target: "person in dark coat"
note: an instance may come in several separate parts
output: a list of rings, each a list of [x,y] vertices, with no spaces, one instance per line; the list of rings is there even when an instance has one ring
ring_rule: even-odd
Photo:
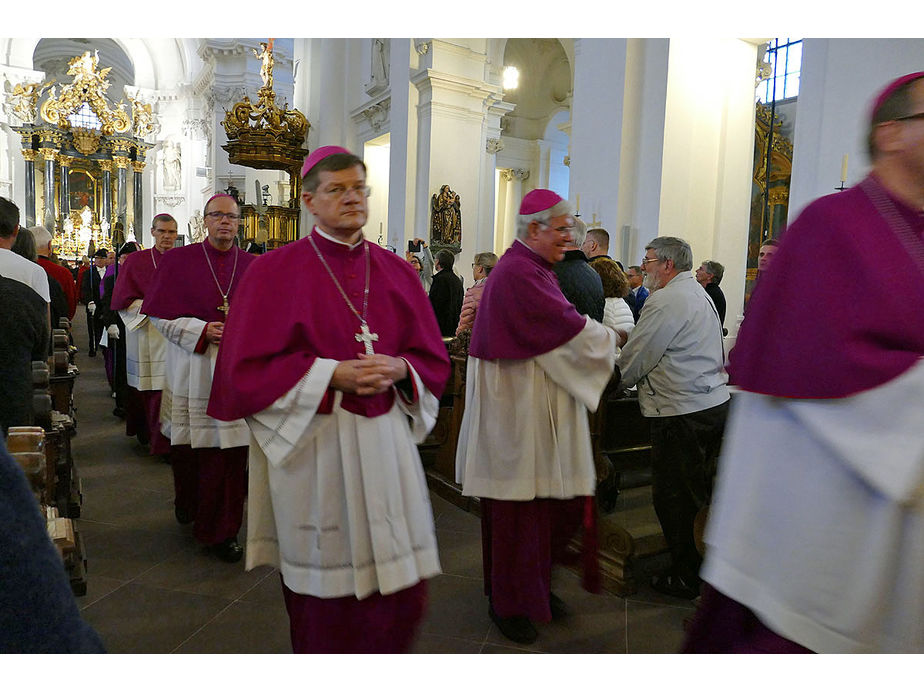
[[[460,317],[464,292],[462,281],[452,270],[454,259],[452,252],[444,249],[437,253],[435,267],[437,271],[433,278],[429,293],[429,297],[434,310],[442,337],[453,337]]]
[[[605,301],[602,282],[598,273],[590,267],[586,256],[581,248],[586,236],[586,225],[576,217],[571,243],[567,247],[564,259],[553,266],[560,287],[566,299],[583,315],[587,315],[598,322],[603,322]]]
[[[723,327],[723,333],[728,333],[724,328],[724,321],[726,313],[726,301],[723,291],[718,287],[724,275],[724,265],[712,260],[708,260],[703,262],[696,272],[696,279],[704,288],[712,300],[714,304],[719,317],[720,323]]]
[[[46,315],[46,305],[43,299],[28,286],[16,280],[0,276],[0,390],[4,394],[0,399],[0,424],[4,435],[10,426],[32,425],[32,361],[44,361],[49,354],[50,336]],[[0,526],[0,535],[4,531]]]
[[[99,636],[80,614],[58,551],[50,540],[44,519],[23,472],[7,450],[0,436],[0,588],[0,653],[18,653],[23,654],[104,653],[105,648]],[[13,280],[1,279],[0,284],[19,284]],[[0,319],[6,312],[0,311]]]
[[[102,279],[107,263],[107,252],[104,248],[94,252],[93,263],[83,274],[80,289],[80,300],[86,307],[86,313],[89,337],[88,355],[92,357],[96,355],[97,348],[102,332],[102,323],[96,316],[98,304],[102,296]]]

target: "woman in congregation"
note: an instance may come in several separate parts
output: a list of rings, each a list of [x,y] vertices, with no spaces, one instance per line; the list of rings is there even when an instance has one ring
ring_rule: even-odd
[[[490,272],[498,261],[497,255],[492,252],[483,252],[475,255],[472,267],[474,282],[473,286],[468,289],[464,295],[460,317],[456,332],[457,337],[464,331],[472,328],[477,310],[484,288],[484,284]]]

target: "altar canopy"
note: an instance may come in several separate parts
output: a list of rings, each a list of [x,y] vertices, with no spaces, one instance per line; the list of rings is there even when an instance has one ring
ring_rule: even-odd
[[[32,226],[36,221],[53,233],[59,258],[76,259],[100,248],[113,249],[126,240],[134,228],[142,224],[143,196],[142,175],[146,154],[152,146],[144,140],[158,128],[151,104],[129,96],[130,107],[122,100],[113,106],[107,95],[110,85],[107,76],[112,68],[100,66],[98,51],[87,51],[68,62],[67,75],[73,78],[69,84],[26,82],[15,85],[12,90],[13,114],[22,123],[11,128],[20,135],[22,155],[25,161],[25,223]],[[35,164],[42,161],[42,175],[36,179]],[[128,169],[133,171],[132,190],[129,189]]]

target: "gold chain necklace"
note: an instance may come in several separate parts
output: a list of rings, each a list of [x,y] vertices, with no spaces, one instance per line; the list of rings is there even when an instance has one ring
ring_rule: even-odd
[[[314,235],[312,232],[308,238],[318,257],[328,274],[349,308],[360,321],[360,332],[354,335],[355,340],[364,344],[366,355],[373,355],[372,341],[378,341],[378,333],[371,333],[366,322],[370,285],[371,267],[369,246],[368,241],[363,241],[365,254],[366,268],[365,284],[362,315],[358,312],[335,276],[314,240]]]
[[[223,304],[216,309],[223,312],[225,321],[227,321],[227,318],[230,306],[229,307],[228,296],[232,288],[239,254],[235,252],[235,259],[231,277],[227,292],[223,292],[214,270],[211,264],[205,245],[209,241],[206,240],[201,243],[206,259],[207,263],[219,292],[222,296]]]

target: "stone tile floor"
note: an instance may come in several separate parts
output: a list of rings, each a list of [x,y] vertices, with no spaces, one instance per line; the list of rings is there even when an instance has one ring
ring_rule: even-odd
[[[245,573],[242,563],[228,565],[207,554],[193,539],[189,527],[177,524],[173,516],[170,466],[148,456],[135,439],[124,436],[124,423],[112,414],[114,403],[106,384],[101,355],[91,359],[86,355],[86,331],[81,309],[74,326],[80,371],[75,392],[78,414],[77,434],[72,443],[74,460],[82,483],[83,503],[77,531],[83,536],[88,566],[88,593],[77,600],[85,619],[97,629],[111,653],[291,653],[287,619],[277,573],[265,567]],[[479,520],[436,495],[432,495],[443,573],[429,582],[430,606],[413,651],[417,653],[474,653],[497,654],[530,653],[674,653],[681,646],[684,619],[693,613],[692,602],[660,596],[647,587],[647,575],[659,559],[639,563],[639,593],[624,599],[608,593],[593,594],[582,591],[578,577],[564,569],[554,573],[554,589],[573,611],[565,620],[538,625],[539,639],[527,648],[506,640],[489,619],[482,587]]]

